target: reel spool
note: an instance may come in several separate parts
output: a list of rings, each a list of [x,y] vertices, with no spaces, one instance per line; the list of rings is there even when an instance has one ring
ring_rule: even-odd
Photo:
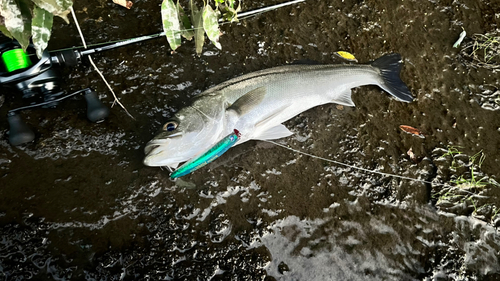
[[[14,72],[14,71],[26,68],[32,65],[31,61],[25,52],[19,47],[15,46],[13,49],[3,52],[1,56],[1,59],[5,66],[7,72]]]

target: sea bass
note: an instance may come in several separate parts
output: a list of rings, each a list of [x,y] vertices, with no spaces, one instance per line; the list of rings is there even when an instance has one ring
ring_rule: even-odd
[[[250,73],[227,81],[205,91],[198,96],[191,105],[180,110],[169,120],[164,125],[161,131],[146,145],[144,164],[148,166],[166,166],[174,169],[181,163],[189,160],[206,151],[223,138],[236,129],[241,135],[237,145],[249,140],[269,140],[283,138],[293,134],[282,123],[311,108],[322,104],[335,103],[347,106],[354,106],[351,96],[351,89],[365,85],[377,85],[399,101],[411,102],[413,98],[408,88],[400,78],[402,63],[400,54],[388,54],[368,64],[362,65],[288,65]]]

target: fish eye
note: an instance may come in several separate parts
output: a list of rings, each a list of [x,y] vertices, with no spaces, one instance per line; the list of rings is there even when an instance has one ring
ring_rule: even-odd
[[[178,124],[179,123],[172,121],[167,122],[163,127],[163,130],[168,131],[173,131],[177,128]]]

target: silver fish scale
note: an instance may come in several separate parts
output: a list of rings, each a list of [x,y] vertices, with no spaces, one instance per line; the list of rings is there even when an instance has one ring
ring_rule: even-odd
[[[381,80],[377,69],[371,66],[364,65],[358,66],[343,66],[329,65],[327,66],[290,66],[280,67],[247,75],[230,80],[205,92],[212,93],[218,92],[223,95],[227,105],[231,105],[243,95],[259,87],[265,87],[266,95],[262,102],[250,112],[242,116],[237,120],[229,120],[223,123],[233,126],[244,133],[240,143],[259,135],[266,130],[280,124],[301,113],[313,107],[323,104],[335,102],[349,106],[353,105],[349,95],[344,94],[352,88],[364,85],[379,84]],[[228,127],[223,130],[223,134],[229,133],[234,128]]]

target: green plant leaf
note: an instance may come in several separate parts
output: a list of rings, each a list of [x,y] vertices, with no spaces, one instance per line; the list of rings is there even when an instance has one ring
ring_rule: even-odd
[[[191,22],[189,18],[182,7],[180,5],[178,0],[177,5],[177,9],[179,17],[179,21],[181,25],[182,29],[181,31],[181,35],[188,40],[192,40],[194,36],[194,30],[192,29]]]
[[[176,5],[174,4],[173,0],[163,0],[161,7],[161,13],[163,25],[163,28],[166,34],[167,41],[169,42],[171,49],[175,51],[181,44],[181,29],[179,20],[179,16]]]
[[[0,14],[0,32],[1,32],[6,36],[12,39],[13,38],[11,34],[5,26],[5,20]]]
[[[68,10],[73,4],[72,0],[32,0],[37,6],[55,15],[56,14],[61,13]]]
[[[203,27],[208,37],[211,41],[218,49],[222,48],[220,43],[219,42],[220,33],[218,21],[218,14],[214,11],[210,5],[206,5],[203,12]]]
[[[4,18],[5,22],[5,27],[16,40],[21,44],[22,48],[26,51],[29,44],[29,39],[31,35],[31,16],[29,8],[24,2],[20,1],[18,2],[14,0],[2,0],[0,3],[0,15]]]
[[[71,0],[32,0],[37,6],[53,14],[62,18],[67,22],[65,23],[69,23],[67,16],[69,13],[69,8],[73,5],[73,1]]]
[[[198,10],[198,9],[192,0],[190,0],[191,16],[194,29],[195,37],[194,35],[197,56],[201,55],[204,43],[205,37],[204,39],[203,18],[203,14],[202,10]]]
[[[44,9],[35,6],[33,11],[32,28],[32,36],[33,34],[32,40],[35,47],[36,53],[39,58],[41,58],[43,52],[47,46],[51,35],[51,31],[53,23],[53,14]]]
[[[4,26],[6,25],[0,25],[0,32],[6,36],[12,39],[13,37],[6,27]]]
[[[237,8],[234,8],[235,4],[236,1],[232,0],[226,0],[226,2],[227,3],[218,5],[218,7],[223,14],[224,21],[225,20],[231,22],[238,22],[237,14],[241,9],[241,5],[239,4]]]

